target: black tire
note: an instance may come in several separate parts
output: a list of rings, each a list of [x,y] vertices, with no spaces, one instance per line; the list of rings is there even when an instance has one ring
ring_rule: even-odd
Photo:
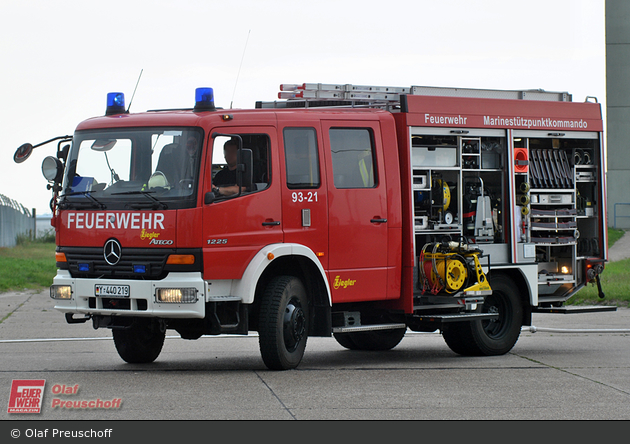
[[[280,276],[271,280],[267,286],[262,296],[259,317],[259,345],[262,358],[266,366],[272,370],[283,370],[296,368],[302,360],[307,341],[309,312],[308,301],[305,289],[302,283],[298,278],[290,276]]]
[[[509,278],[499,275],[489,281],[493,291],[492,295],[486,297],[485,301],[479,311],[484,312],[498,312],[500,317],[496,320],[482,320],[467,322],[461,322],[448,325],[443,331],[443,336],[450,349],[456,353],[466,356],[491,356],[502,355],[510,351],[516,343],[520,334],[523,317],[523,309],[516,284]]]
[[[389,350],[397,346],[403,338],[406,332],[406,328],[401,329],[383,330],[378,330],[362,332],[348,333],[335,333],[334,336],[338,343],[344,347],[352,350],[375,351],[380,351]]]
[[[402,329],[379,330],[353,333],[352,340],[357,346],[359,350],[374,351],[383,351],[392,349],[400,343],[406,332],[406,328],[400,328]]]
[[[162,349],[165,337],[165,330],[161,328],[160,323],[156,320],[152,319],[136,318],[131,326],[123,329],[119,328],[112,329],[113,338],[116,349],[120,357],[125,361],[129,363],[151,363],[158,357]]]
[[[352,334],[350,333],[333,333],[333,336],[336,341],[342,346],[350,350],[359,350],[359,349],[352,339]]]

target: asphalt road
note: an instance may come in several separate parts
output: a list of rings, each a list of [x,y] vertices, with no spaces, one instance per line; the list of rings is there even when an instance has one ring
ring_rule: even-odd
[[[0,420],[49,420],[53,421],[94,420],[624,420],[630,419],[630,309],[620,308],[617,312],[593,314],[534,314],[534,323],[539,332],[524,331],[514,349],[506,355],[497,357],[461,357],[450,351],[439,334],[409,332],[398,347],[388,352],[358,352],[345,350],[331,338],[309,338],[304,360],[296,370],[277,372],[267,370],[260,357],[257,336],[227,337],[206,337],[193,341],[178,339],[170,330],[161,356],[151,365],[132,365],[124,363],[117,354],[108,329],[93,330],[91,324],[67,325],[62,314],[52,309],[52,300],[44,293],[0,293]],[[12,380],[45,379],[45,386],[41,414],[7,413]],[[110,408],[68,408],[59,406],[63,401],[99,401],[112,403]],[[595,332],[567,333],[540,331],[546,329],[595,329]]]

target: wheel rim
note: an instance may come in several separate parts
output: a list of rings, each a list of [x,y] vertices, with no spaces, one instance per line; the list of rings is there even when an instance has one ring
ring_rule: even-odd
[[[510,313],[507,300],[499,295],[492,294],[486,301],[484,305],[483,311],[489,313],[497,313],[499,318],[488,321],[484,321],[483,328],[488,337],[495,339],[500,338],[506,334]]]
[[[296,350],[305,335],[306,329],[306,322],[304,313],[299,302],[296,298],[292,298],[286,306],[283,321],[284,341],[287,351],[292,352]]]

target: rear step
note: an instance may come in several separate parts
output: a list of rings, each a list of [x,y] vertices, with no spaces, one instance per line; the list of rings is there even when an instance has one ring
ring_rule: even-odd
[[[338,327],[333,327],[333,333],[345,333],[360,332],[381,330],[406,329],[407,325],[403,323],[394,323],[390,324],[385,324],[363,325],[358,326]]]
[[[413,315],[413,322],[431,323],[440,325],[446,323],[480,320],[489,320],[498,319],[498,313],[460,313],[456,314],[434,315]],[[333,333],[348,333],[383,330],[404,329],[408,328],[406,323],[389,323],[387,324],[359,325],[340,327],[333,327]]]
[[[433,315],[417,315],[413,316],[413,320],[421,322],[440,324],[468,321],[483,320],[493,320],[498,319],[499,315],[498,313],[459,313],[457,314]]]
[[[611,312],[617,310],[617,306],[564,306],[560,307],[532,307],[532,313],[546,313],[569,314],[583,313],[604,312]]]

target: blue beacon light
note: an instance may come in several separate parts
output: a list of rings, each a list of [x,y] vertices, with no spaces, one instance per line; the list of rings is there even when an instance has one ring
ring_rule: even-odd
[[[119,92],[112,92],[107,94],[107,103],[106,114],[107,116],[125,113],[125,105],[124,94]]]
[[[212,111],[216,110],[214,102],[214,93],[212,88],[206,87],[202,87],[195,90],[195,104],[194,111]]]
[[[146,265],[133,265],[133,272],[136,273],[142,274],[146,273]]]

